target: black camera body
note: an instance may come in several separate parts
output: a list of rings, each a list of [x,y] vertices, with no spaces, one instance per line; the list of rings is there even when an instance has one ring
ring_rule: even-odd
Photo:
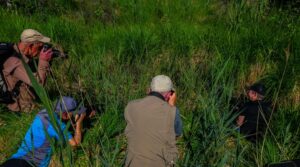
[[[51,45],[53,44],[46,43],[43,45],[43,49],[46,50],[52,49],[53,54],[52,55],[53,58],[59,57],[62,58],[68,58],[68,53],[66,52],[61,52],[60,50],[56,49]]]
[[[48,49],[52,48],[52,45],[48,43],[45,43],[43,46],[44,51],[45,50],[50,50]]]

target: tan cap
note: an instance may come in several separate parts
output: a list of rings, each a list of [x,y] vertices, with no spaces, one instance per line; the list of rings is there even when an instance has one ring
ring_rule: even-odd
[[[162,75],[158,75],[156,76],[152,79],[151,86],[151,91],[162,92],[167,92],[173,90],[174,90],[173,84],[171,80],[168,76]]]
[[[21,41],[24,42],[28,43],[35,42],[41,42],[46,43],[50,42],[50,38],[43,35],[39,32],[33,29],[26,29],[22,32],[21,37]]]

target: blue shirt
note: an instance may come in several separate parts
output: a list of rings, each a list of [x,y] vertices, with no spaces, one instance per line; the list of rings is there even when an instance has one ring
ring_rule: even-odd
[[[180,136],[181,134],[182,136],[182,121],[180,115],[179,109],[177,107],[176,110],[175,121],[174,125],[176,137]]]
[[[50,142],[47,138],[53,138],[57,140],[60,140],[59,134],[56,131],[51,123],[48,115],[46,110],[44,109],[38,113],[26,134],[24,139],[23,139],[22,143],[17,152],[11,157],[14,158],[23,159],[39,167],[47,167],[49,164],[51,157],[52,152]],[[72,138],[72,135],[67,131],[66,124],[62,122],[58,119],[57,115],[55,113],[55,118],[59,127],[59,129],[63,135],[64,138],[68,140]]]

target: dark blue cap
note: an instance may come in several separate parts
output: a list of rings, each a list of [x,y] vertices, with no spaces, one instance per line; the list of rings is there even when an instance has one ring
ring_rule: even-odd
[[[256,83],[252,85],[251,85],[249,89],[250,90],[252,90],[263,96],[265,96],[266,92],[266,90],[265,86],[261,83]]]
[[[83,105],[79,108],[77,103],[74,98],[66,96],[64,96],[60,98],[57,102],[55,107],[55,111],[56,113],[63,112],[73,112],[77,114],[81,114],[85,112],[86,110],[86,109]]]

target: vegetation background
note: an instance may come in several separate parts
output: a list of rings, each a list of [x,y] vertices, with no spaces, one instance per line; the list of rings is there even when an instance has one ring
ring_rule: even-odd
[[[168,74],[175,83],[178,97],[178,104],[184,124],[184,135],[178,142],[180,153],[180,160],[177,166],[234,166],[238,167],[261,166],[265,164],[284,160],[300,158],[299,106],[300,102],[300,54],[300,20],[299,15],[300,1],[294,0],[152,0],[0,0],[0,40],[4,42],[17,42],[23,29],[34,28],[46,35],[69,52],[69,58],[65,60],[56,57],[52,63],[53,77],[49,76],[45,89],[48,95],[42,94],[40,107],[46,106],[46,97],[53,101],[60,95],[71,95],[96,107],[99,111],[96,118],[92,119],[92,126],[86,129],[81,147],[75,151],[68,147],[61,147],[55,150],[50,166],[122,166],[125,160],[126,140],[123,133],[125,126],[123,110],[129,100],[144,97],[152,77],[158,74]],[[264,82],[268,89],[268,98],[274,106],[268,132],[262,144],[256,146],[244,140],[243,136],[239,136],[232,124],[234,118],[231,113],[230,99],[244,94],[244,87],[258,81]],[[1,121],[0,132],[0,163],[10,157],[17,149],[38,109],[30,113],[12,113],[1,105],[0,116]]]

